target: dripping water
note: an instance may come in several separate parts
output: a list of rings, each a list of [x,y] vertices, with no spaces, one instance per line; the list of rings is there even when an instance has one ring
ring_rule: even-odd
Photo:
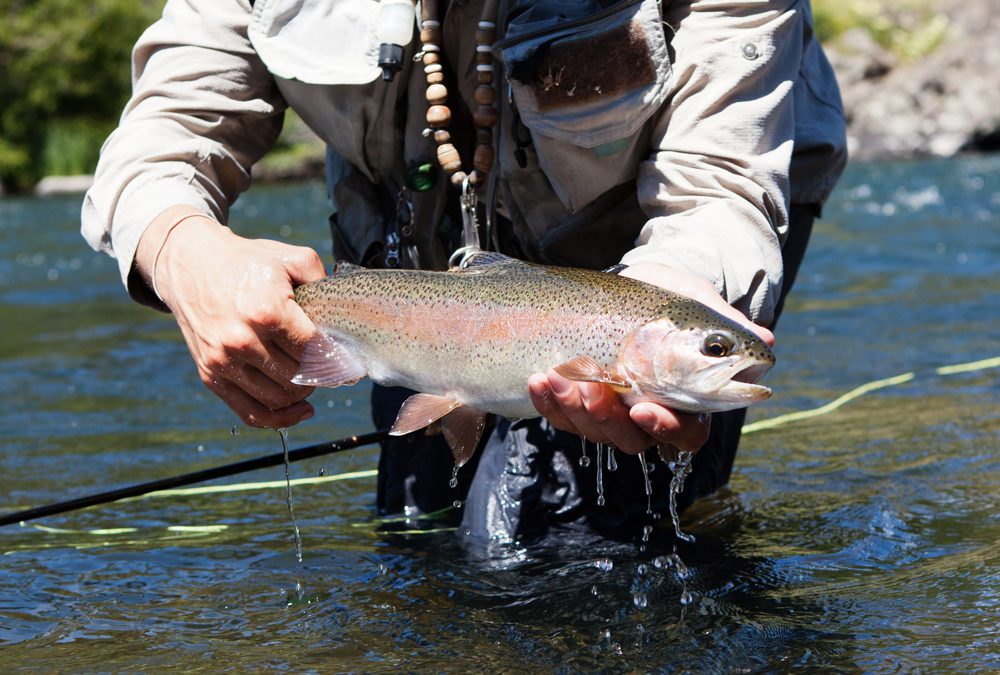
[[[618,466],[616,458],[616,454],[614,446],[608,446],[607,459],[607,470],[613,472],[617,470]]]
[[[597,443],[596,448],[597,487],[597,502],[598,506],[604,506],[605,504],[603,477],[603,470],[602,463],[604,446],[603,443]]]
[[[644,479],[645,493],[647,497],[647,515],[652,515],[651,501],[652,493],[652,486],[649,474],[650,474],[650,468],[646,460],[644,452],[638,455],[638,457]]]
[[[670,512],[675,529],[675,533],[678,538],[687,542],[691,542],[695,540],[694,536],[682,532],[680,528],[680,520],[677,505],[677,495],[683,491],[686,478],[691,473],[693,452],[687,451],[682,451],[677,454],[677,459],[669,462],[669,467],[673,474],[670,485],[669,502]]]
[[[293,506],[290,479],[290,473],[287,437],[287,429],[281,427],[278,431],[282,443],[284,458],[284,466],[286,482],[286,503],[292,522],[294,535],[296,558],[300,565],[303,561],[302,541]]]
[[[459,465],[454,465],[451,478],[449,481],[449,487],[455,489],[458,485],[458,477]]]
[[[587,468],[590,464],[590,459],[587,453],[587,442],[586,438],[581,437],[581,456],[579,459],[579,465],[583,468]]]

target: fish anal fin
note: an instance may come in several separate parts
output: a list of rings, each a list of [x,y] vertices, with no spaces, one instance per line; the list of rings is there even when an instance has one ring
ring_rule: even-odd
[[[486,415],[472,408],[465,406],[461,406],[448,414],[442,421],[442,432],[453,454],[457,468],[463,466],[474,454],[482,436],[486,420]]]
[[[423,393],[418,393],[411,396],[404,401],[391,430],[390,435],[398,436],[407,434],[426,427],[457,408],[462,404],[452,398]]]
[[[619,377],[612,374],[591,357],[587,356],[580,356],[554,367],[555,372],[570,380],[602,383],[611,385],[617,389],[630,390],[629,383]]]
[[[300,358],[299,371],[292,380],[294,384],[310,386],[321,386],[334,387],[354,384],[365,377],[367,373],[365,369],[349,351],[346,347],[329,336],[318,331],[307,343]]]

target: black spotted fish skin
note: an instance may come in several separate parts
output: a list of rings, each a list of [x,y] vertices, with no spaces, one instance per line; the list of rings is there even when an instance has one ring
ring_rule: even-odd
[[[529,376],[584,355],[609,368],[616,361],[627,338],[644,323],[665,318],[678,330],[704,330],[719,325],[738,337],[738,349],[774,361],[769,348],[753,333],[694,300],[627,277],[581,269],[539,266],[509,259],[458,271],[370,270],[355,267],[297,288],[294,297],[319,330],[346,347],[364,366],[371,378],[380,384],[405,386],[422,392],[452,397],[475,408],[515,418],[537,416],[526,387]]]

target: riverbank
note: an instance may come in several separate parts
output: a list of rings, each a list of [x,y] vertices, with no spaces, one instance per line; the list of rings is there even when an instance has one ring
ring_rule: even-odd
[[[848,120],[849,145],[853,159],[914,158],[924,156],[952,156],[961,152],[986,152],[1000,150],[1000,89],[997,85],[997,73],[1000,69],[1000,15],[989,0],[936,0],[924,2],[896,3],[895,13],[885,8],[894,3],[883,3],[869,26],[855,26],[826,41],[825,47],[838,76]],[[888,23],[908,41],[896,49],[877,40],[885,29],[879,23]]]
[[[947,157],[966,152],[991,152],[1000,149],[1000,91],[995,74],[1000,70],[1000,14],[993,9],[990,0],[886,0],[876,3],[857,0],[813,0],[816,26],[840,82],[848,124],[849,147],[852,159],[905,159],[929,156]],[[296,115],[289,113],[279,145],[254,168],[254,183],[272,183],[322,177],[326,148]],[[90,184],[86,176],[48,176],[34,187],[39,196],[81,192]]]

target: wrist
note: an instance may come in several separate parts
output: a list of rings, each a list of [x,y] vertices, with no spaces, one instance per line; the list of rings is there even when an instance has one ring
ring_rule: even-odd
[[[163,271],[168,249],[184,237],[181,230],[194,227],[201,228],[222,228],[222,225],[202,211],[188,205],[180,205],[168,209],[155,218],[145,230],[136,249],[135,266],[143,280],[159,299],[166,303],[163,280]]]

